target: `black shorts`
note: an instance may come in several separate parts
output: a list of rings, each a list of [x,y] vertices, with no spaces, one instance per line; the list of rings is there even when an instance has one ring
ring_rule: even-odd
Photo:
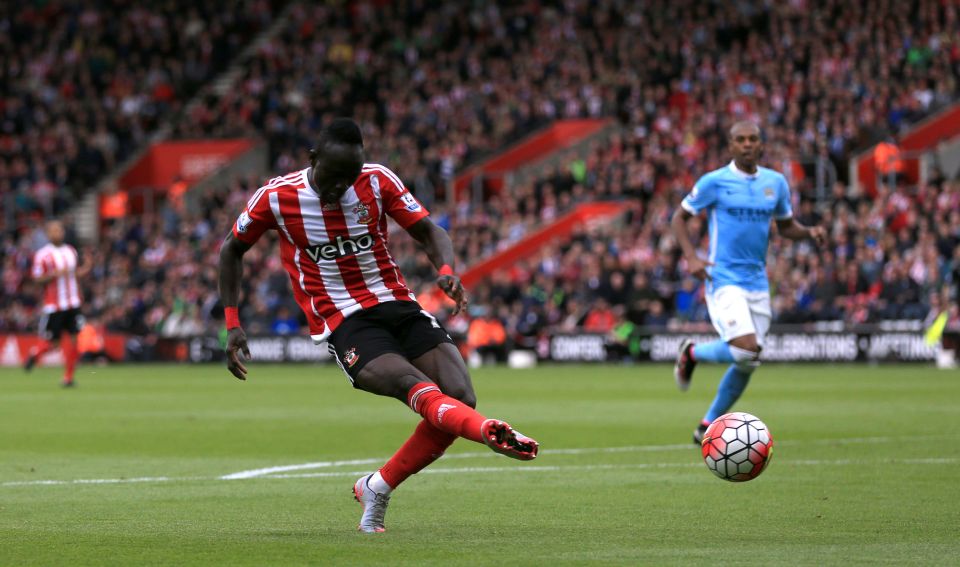
[[[79,308],[74,308],[65,310],[45,313],[41,316],[39,332],[42,337],[48,340],[60,339],[61,334],[65,331],[74,335],[78,334],[84,323],[84,318]]]
[[[407,301],[390,301],[356,313],[345,319],[329,337],[328,346],[334,358],[353,383],[361,370],[367,363],[385,353],[396,353],[412,361],[442,343],[454,344],[448,333],[432,315],[421,308],[418,303]]]

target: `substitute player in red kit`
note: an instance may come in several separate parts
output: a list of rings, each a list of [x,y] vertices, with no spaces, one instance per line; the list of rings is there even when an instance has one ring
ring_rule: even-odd
[[[82,299],[77,277],[83,277],[90,271],[91,265],[88,257],[83,265],[79,265],[77,250],[64,242],[65,232],[63,224],[58,221],[49,221],[44,229],[49,242],[35,252],[31,274],[34,281],[44,285],[42,312],[40,327],[41,344],[30,352],[23,368],[29,372],[46,353],[56,348],[62,341],[64,364],[63,386],[70,387],[74,385],[74,374],[78,355],[74,338],[83,326],[84,320],[80,310]]]
[[[388,249],[387,217],[392,218],[422,244],[440,274],[436,284],[456,303],[457,312],[467,305],[464,288],[452,269],[454,258],[451,240],[392,171],[381,165],[364,163],[362,135],[356,122],[340,117],[325,127],[311,156],[310,167],[270,181],[252,196],[221,248],[219,285],[229,332],[226,349],[228,370],[243,381],[248,373],[240,357],[250,358],[246,337],[237,315],[243,256],[267,229],[278,231],[283,264],[290,275],[294,294],[308,321],[312,338],[318,343],[328,339],[331,352],[356,389],[400,399],[423,418],[405,444],[378,471],[360,478],[353,487],[354,496],[364,507],[358,529],[365,532],[384,532],[384,517],[391,493],[398,485],[439,458],[458,436],[486,445],[495,451],[523,461],[536,458],[539,444],[500,420],[486,418],[475,410],[476,400],[469,374],[456,346],[439,322],[415,301]]]

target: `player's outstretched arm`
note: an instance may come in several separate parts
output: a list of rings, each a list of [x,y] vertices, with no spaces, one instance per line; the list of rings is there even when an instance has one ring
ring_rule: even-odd
[[[779,233],[786,238],[794,240],[799,240],[809,238],[814,240],[817,245],[823,245],[826,239],[826,230],[821,226],[814,226],[810,227],[802,225],[793,218],[778,220],[776,222]]]
[[[671,219],[671,229],[673,234],[681,248],[683,255],[687,262],[688,268],[691,274],[701,280],[710,278],[707,268],[711,263],[698,257],[696,249],[690,237],[687,225],[687,221],[693,216],[689,212],[682,208],[678,208]]]
[[[76,276],[79,278],[85,278],[92,270],[93,266],[92,253],[90,250],[86,250],[83,256],[83,260],[81,264],[76,271]]]
[[[227,236],[220,250],[219,263],[219,288],[221,299],[227,318],[228,335],[226,348],[227,364],[228,370],[241,381],[246,379],[247,370],[240,357],[241,353],[246,361],[251,358],[245,333],[239,325],[236,312],[239,301],[239,289],[242,276],[242,258],[250,246],[235,238],[231,231]]]
[[[431,261],[438,270],[439,274],[437,284],[445,294],[455,302],[454,315],[465,309],[467,302],[466,292],[459,277],[453,273],[452,268],[455,262],[453,247],[451,239],[445,230],[434,223],[429,217],[425,217],[409,227],[407,230],[410,235],[422,245]]]

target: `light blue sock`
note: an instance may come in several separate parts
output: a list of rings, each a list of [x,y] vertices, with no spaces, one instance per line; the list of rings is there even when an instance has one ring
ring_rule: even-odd
[[[717,340],[712,342],[697,344],[693,347],[693,353],[694,359],[698,362],[733,362],[734,359],[729,346],[724,340]]]
[[[728,412],[733,405],[739,398],[745,389],[750,379],[751,374],[740,370],[735,364],[730,366],[719,384],[716,396],[712,404],[704,418],[704,422],[710,423],[720,416]]]

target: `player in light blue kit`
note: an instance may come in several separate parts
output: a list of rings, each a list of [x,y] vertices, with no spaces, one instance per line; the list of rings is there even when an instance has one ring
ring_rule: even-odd
[[[731,363],[720,383],[716,397],[694,434],[694,442],[699,444],[708,425],[715,419],[728,411],[744,391],[754,370],[759,366],[763,342],[770,325],[771,313],[766,261],[771,219],[775,220],[780,235],[794,240],[811,238],[821,245],[826,235],[823,227],[805,227],[793,218],[788,184],[781,173],[757,165],[763,149],[759,126],[751,122],[738,122],[729,130],[729,148],[734,159],[731,163],[700,178],[672,218],[671,228],[681,247],[690,272],[699,279],[706,280],[706,301],[711,320],[721,339],[698,345],[689,340],[682,342],[674,372],[678,387],[685,392],[688,388],[697,362]],[[699,257],[687,229],[687,220],[702,211],[707,211],[709,232],[709,257],[705,259]]]

